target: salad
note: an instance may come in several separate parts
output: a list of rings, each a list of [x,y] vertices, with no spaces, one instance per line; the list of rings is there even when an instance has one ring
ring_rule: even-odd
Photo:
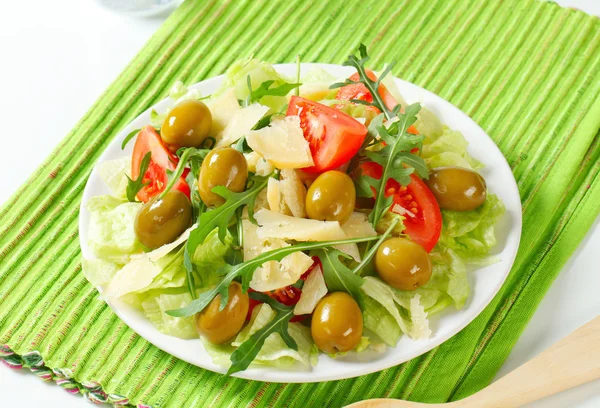
[[[401,336],[424,340],[432,335],[429,317],[449,307],[462,308],[470,295],[466,265],[495,262],[488,254],[495,243],[494,226],[505,210],[497,196],[488,192],[484,178],[477,172],[483,165],[468,154],[464,135],[441,124],[434,114],[418,104],[407,105],[389,74],[391,65],[378,74],[364,67],[369,58],[363,45],[358,56],[351,55],[345,64],[354,67],[357,73],[340,81],[319,68],[312,68],[305,76],[292,79],[282,76],[268,63],[249,59],[232,64],[215,94],[205,96],[179,82],[169,92],[174,106],[167,112],[152,112],[150,124],[127,135],[121,148],[133,143],[133,154],[99,164],[98,172],[113,193],[91,198],[85,206],[91,215],[87,242],[95,257],[83,260],[83,271],[91,283],[102,288],[103,296],[119,299],[139,309],[160,332],[186,339],[200,338],[214,362],[228,367],[228,375],[246,369],[251,363],[283,367],[293,365],[313,366],[322,352],[332,357],[369,350],[380,352],[396,346]]]

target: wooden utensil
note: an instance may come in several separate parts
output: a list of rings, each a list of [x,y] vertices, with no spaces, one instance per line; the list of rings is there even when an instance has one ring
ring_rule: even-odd
[[[374,399],[362,401],[350,405],[346,408],[375,408],[452,407],[503,408],[518,407],[593,380],[600,378],[600,316],[598,316],[534,358],[480,391],[464,399],[448,403],[436,404],[428,404],[392,399]]]

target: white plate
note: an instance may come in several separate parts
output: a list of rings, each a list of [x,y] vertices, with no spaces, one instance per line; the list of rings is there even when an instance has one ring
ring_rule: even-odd
[[[469,144],[469,152],[486,166],[482,173],[486,180],[489,191],[499,196],[506,206],[506,214],[499,222],[497,229],[498,244],[493,252],[501,261],[486,267],[474,268],[468,272],[472,293],[463,309],[456,311],[451,307],[431,319],[433,334],[429,340],[414,341],[403,335],[396,348],[390,348],[384,353],[365,352],[360,354],[350,353],[343,358],[332,359],[325,355],[320,355],[318,364],[310,370],[301,368],[284,370],[267,367],[250,368],[234,375],[243,378],[263,381],[305,383],[344,379],[379,371],[403,363],[432,349],[456,334],[475,318],[488,304],[499,290],[510,270],[518,249],[522,225],[520,196],[511,170],[497,146],[474,121],[452,104],[424,89],[406,81],[395,79],[402,94],[409,103],[418,102],[435,113],[444,124],[463,133]],[[214,364],[199,340],[183,340],[160,333],[144,316],[141,312],[118,300],[107,298],[107,303],[124,322],[141,336],[159,348],[187,362],[212,371],[223,373],[227,370]],[[89,258],[94,257],[87,245],[89,214],[84,206],[91,197],[111,193],[94,168],[84,191],[79,221],[79,235],[83,256]],[[100,162],[131,154],[132,141],[123,152],[120,146],[125,136],[131,131],[150,123],[150,108],[138,117],[117,136],[99,159]],[[352,68],[326,64],[301,64],[304,73],[313,65],[319,66],[339,78],[347,77],[353,73]],[[204,94],[211,94],[223,80],[220,76],[193,85]],[[296,71],[296,64],[275,65],[276,71],[294,78]],[[174,103],[169,99],[165,99],[152,107],[160,113],[164,112]]]

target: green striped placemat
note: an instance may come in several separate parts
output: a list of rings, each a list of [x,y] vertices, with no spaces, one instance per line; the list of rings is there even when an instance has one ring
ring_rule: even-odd
[[[42,378],[55,381],[71,392],[81,392],[94,401],[157,407],[248,406],[338,406],[366,398],[391,397],[434,402],[461,398],[487,385],[507,356],[548,287],[600,212],[600,19],[550,3],[527,0],[415,0],[227,1],[189,0],[177,10],[34,175],[0,210],[0,358],[12,367],[26,366]],[[77,223],[82,190],[95,161],[121,128],[148,107],[164,97],[175,80],[191,83],[222,73],[234,60],[254,54],[258,58],[274,62],[292,62],[298,53],[304,61],[340,63],[362,42],[367,45],[376,68],[389,61],[398,60],[393,73],[441,95],[471,116],[497,142],[512,168],[520,189],[524,213],[522,245],[510,277],[494,301],[472,324],[440,347],[403,365],[359,378],[325,383],[284,385],[229,378],[191,366],[155,348],[124,325],[98,297],[81,273]]]

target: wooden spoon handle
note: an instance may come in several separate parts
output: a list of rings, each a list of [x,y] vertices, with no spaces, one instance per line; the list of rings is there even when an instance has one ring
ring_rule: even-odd
[[[600,378],[600,315],[531,360],[516,369],[481,391],[459,402],[463,402],[462,406],[485,407],[517,407],[543,398],[587,382]]]
[[[590,381],[600,378],[600,315],[531,360],[519,367],[502,378],[479,392],[464,399],[445,404],[433,404],[432,406],[443,406],[478,408],[507,408],[518,407]],[[351,405],[352,408],[395,408],[426,407],[427,405],[413,402],[391,399],[374,399],[357,402]]]

